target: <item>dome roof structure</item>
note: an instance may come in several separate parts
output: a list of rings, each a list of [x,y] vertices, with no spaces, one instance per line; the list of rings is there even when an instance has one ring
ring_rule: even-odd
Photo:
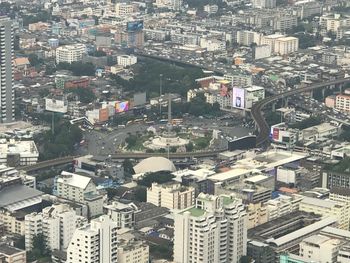
[[[143,160],[133,167],[136,174],[163,171],[176,171],[176,169],[173,163],[173,162],[166,158],[162,157],[151,157]]]

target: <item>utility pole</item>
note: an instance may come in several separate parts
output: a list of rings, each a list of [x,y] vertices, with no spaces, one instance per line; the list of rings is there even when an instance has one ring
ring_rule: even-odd
[[[159,90],[160,88],[159,95],[159,107],[160,117],[161,119],[162,109],[161,99],[162,93],[162,76],[164,75],[160,74],[160,85]]]
[[[52,132],[53,137],[54,135],[54,112],[52,112],[52,126],[51,128]]]

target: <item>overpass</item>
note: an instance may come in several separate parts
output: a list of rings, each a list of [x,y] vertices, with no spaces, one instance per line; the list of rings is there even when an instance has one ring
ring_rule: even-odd
[[[79,156],[66,156],[64,157],[58,158],[50,160],[39,162],[35,164],[27,166],[18,167],[19,170],[22,170],[27,172],[31,172],[52,167],[60,165],[68,164],[73,162],[74,158]],[[168,157],[168,153],[142,153],[125,152],[121,153],[111,154],[111,159],[115,160],[132,159],[143,159],[156,156],[163,157]],[[221,152],[225,150],[218,150],[216,151],[205,151],[199,152],[177,153],[169,153],[169,158],[172,159],[199,158],[210,157],[215,157]]]
[[[284,98],[300,93],[311,91],[316,89],[334,85],[342,84],[350,82],[350,78],[344,78],[342,79],[329,81],[321,83],[314,84],[301,88],[280,93],[264,99],[253,105],[251,112],[253,118],[255,122],[258,127],[259,133],[257,137],[257,146],[261,146],[269,141],[270,128],[263,116],[262,111],[265,106],[271,103],[280,99]]]

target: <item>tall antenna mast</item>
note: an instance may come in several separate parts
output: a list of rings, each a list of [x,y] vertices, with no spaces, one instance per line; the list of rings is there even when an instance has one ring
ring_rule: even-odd
[[[159,108],[160,116],[161,118],[162,110],[161,98],[162,94],[162,76],[164,75],[160,74],[160,85],[159,90],[160,88],[159,95]]]

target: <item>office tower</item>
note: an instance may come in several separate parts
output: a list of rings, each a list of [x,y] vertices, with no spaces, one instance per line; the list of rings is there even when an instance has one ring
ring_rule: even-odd
[[[15,95],[13,85],[13,74],[12,70],[13,50],[13,35],[12,24],[11,20],[7,17],[0,17],[0,46],[1,50],[0,63],[1,70],[0,85],[1,86],[0,93],[1,100],[0,101],[1,108],[0,123],[6,123],[14,121],[15,117],[14,98]]]
[[[92,263],[117,263],[117,231],[118,225],[110,219],[110,217],[106,215],[103,215],[98,218],[91,220],[90,224],[80,228],[76,229],[67,250],[67,259],[66,263],[75,263],[79,262]]]
[[[217,262],[226,263],[238,263],[243,255],[246,255],[247,231],[247,214],[241,200],[226,195],[214,196],[201,193],[196,200],[196,206],[176,214],[175,213],[174,262],[179,263],[199,262],[204,263],[213,263]]]

